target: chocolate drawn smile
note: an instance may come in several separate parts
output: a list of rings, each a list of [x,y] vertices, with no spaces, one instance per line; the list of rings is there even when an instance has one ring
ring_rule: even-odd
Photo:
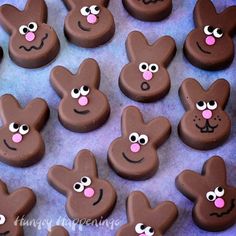
[[[202,48],[198,42],[196,42],[196,43],[198,47],[203,53],[207,54],[211,54],[211,52],[207,51]]]
[[[206,119],[206,123],[204,127],[200,127],[197,123],[196,126],[201,132],[202,133],[213,133],[214,131],[218,126],[219,125],[211,126],[208,119],[207,121]]]
[[[7,231],[3,233],[0,233],[0,236],[4,236],[10,233],[10,231]]]
[[[32,50],[33,49],[38,50],[42,49],[44,45],[44,41],[48,38],[48,34],[47,32],[43,38],[42,37],[41,43],[39,47],[33,46],[29,47],[31,48],[27,48],[24,46],[20,46],[19,49],[23,48],[24,50],[28,52]]]
[[[165,0],[139,0],[137,1],[141,1],[146,5],[153,3],[153,4],[158,2],[162,2]]]
[[[141,89],[144,91],[146,91],[150,89],[150,85],[146,82],[143,82],[141,85]]]
[[[3,141],[6,147],[11,150],[16,151],[17,149],[13,147],[10,146],[5,139]]]
[[[140,163],[145,159],[143,158],[142,158],[139,160],[135,161],[130,159],[126,156],[124,152],[122,154],[125,160],[126,160],[131,163],[135,164]]]
[[[89,113],[90,111],[89,110],[79,111],[75,109],[74,108],[74,112],[81,115],[85,115]]]
[[[102,199],[103,195],[103,189],[100,189],[100,192],[99,197],[97,201],[93,203],[93,206],[97,205]]]
[[[78,24],[79,28],[84,31],[88,32],[92,30],[91,29],[83,26],[79,20]]]
[[[211,213],[210,216],[224,217],[222,216],[227,215],[230,213],[232,213],[230,212],[234,209],[235,205],[235,199],[232,199],[231,201],[231,205],[229,209],[225,212],[219,213]]]

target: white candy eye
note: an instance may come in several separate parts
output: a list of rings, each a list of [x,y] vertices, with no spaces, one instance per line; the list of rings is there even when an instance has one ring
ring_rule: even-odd
[[[19,31],[21,35],[26,35],[24,34],[28,33],[29,30],[27,26],[26,25],[22,25],[21,27],[20,25]]]
[[[225,191],[224,190],[222,187],[217,187],[214,192],[215,192],[215,193],[217,197],[221,197],[224,196]]]
[[[28,29],[32,32],[34,32],[38,29],[38,25],[34,22],[30,22],[28,25]]]
[[[144,224],[140,223],[138,223],[135,227],[135,232],[139,234],[140,234],[145,232],[145,228],[146,228]]]
[[[148,64],[144,62],[142,63],[140,63],[139,68],[140,72],[144,72],[148,70]]]
[[[77,192],[83,192],[84,188],[84,185],[79,182],[76,182],[73,187],[73,189]]]
[[[223,33],[221,29],[220,28],[216,28],[213,32],[213,35],[217,38],[221,38],[223,35]]]
[[[29,131],[29,126],[25,124],[24,124],[20,126],[19,130],[20,134],[24,135],[28,133]]]
[[[95,5],[92,5],[90,8],[91,13],[95,15],[98,15],[100,13],[100,9],[99,6]]]
[[[80,89],[80,91],[81,95],[85,96],[89,94],[90,90],[87,86],[82,86]]]
[[[74,88],[73,90],[72,88],[71,95],[72,97],[77,99],[78,98],[80,97],[80,90],[76,88]]]
[[[6,221],[6,219],[4,215],[0,214],[0,225],[3,225]]]
[[[207,35],[212,35],[214,30],[214,27],[213,27],[209,25],[207,26],[205,26],[204,29],[204,33]]]
[[[207,106],[206,102],[202,101],[200,101],[196,103],[196,108],[201,111],[205,110],[207,107]]]
[[[156,73],[159,69],[158,65],[156,64],[150,64],[149,67],[149,71],[153,73]]]
[[[145,235],[148,236],[153,236],[154,234],[154,229],[153,228],[149,226],[150,227],[146,227],[145,231]]]
[[[211,110],[215,110],[217,107],[217,102],[212,100],[213,101],[208,102],[207,104],[207,108]]]
[[[13,133],[16,133],[19,129],[19,125],[13,122],[13,124],[12,122],[9,126],[9,130]]]
[[[129,137],[130,142],[135,143],[139,140],[139,134],[135,132],[133,133],[131,133]]]
[[[211,191],[206,194],[206,198],[210,201],[215,201],[216,199],[216,194],[212,191]]]
[[[82,185],[87,186],[91,185],[92,182],[90,178],[86,176],[85,176],[81,178],[81,181]]]
[[[86,6],[82,8],[81,9],[80,11],[83,16],[88,16],[91,12],[89,7]]]
[[[146,145],[148,142],[148,137],[145,135],[140,135],[139,139],[139,143],[142,145]]]

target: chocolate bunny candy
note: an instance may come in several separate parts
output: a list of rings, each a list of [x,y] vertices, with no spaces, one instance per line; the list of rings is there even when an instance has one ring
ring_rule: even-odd
[[[46,4],[44,0],[28,0],[23,12],[11,5],[7,4],[0,6],[0,23],[9,34],[11,35],[9,45],[9,52],[10,56],[14,62],[18,65],[22,67],[31,68],[37,68],[43,66],[47,64],[55,58],[59,51],[60,47],[59,40],[53,28],[46,24],[47,22],[47,8]]]
[[[108,9],[109,0],[79,0],[81,1],[73,0],[64,0],[65,4],[69,10],[69,13],[66,17],[64,26],[64,30],[65,34],[69,41],[81,47],[90,48],[99,46],[105,43],[110,40],[113,36],[115,32],[115,25],[112,13]]]
[[[146,21],[160,21],[167,17],[171,14],[172,8],[172,0],[123,0],[123,4],[127,11],[134,17],[141,20]]]
[[[178,217],[178,210],[175,204],[169,201],[166,201],[159,204],[154,208],[151,208],[149,201],[145,195],[141,192],[136,191],[131,193],[128,198],[127,203],[127,207],[128,223],[120,228],[115,236],[161,236],[168,230]]]
[[[117,174],[124,178],[134,180],[143,180],[152,177],[156,172],[159,166],[159,159],[157,155],[156,149],[163,143],[167,140],[171,132],[171,127],[170,123],[166,118],[162,117],[158,117],[154,119],[147,123],[144,122],[143,117],[139,109],[133,106],[129,106],[123,111],[122,118],[122,136],[113,141],[109,148],[108,153],[108,161],[110,165],[114,170]]]
[[[203,229],[209,231],[220,231],[225,230],[231,226],[236,223],[236,188],[228,185],[227,182],[227,176],[225,164],[224,160],[218,156],[214,156],[205,162],[201,175],[195,172],[190,170],[185,170],[177,177],[176,181],[176,185],[180,192],[181,192],[189,199],[194,202],[193,215],[193,219],[198,226]]]
[[[20,188],[15,191],[9,194],[6,184],[4,183],[0,180],[0,235],[7,236],[24,236],[24,233],[22,225],[20,221],[24,217],[29,213],[36,203],[36,197],[34,193],[31,189],[27,188]]]
[[[69,236],[69,234],[67,230],[61,226],[56,226],[51,229],[51,232],[48,233],[48,236]]]
[[[126,42],[126,47],[130,63],[124,66],[121,72],[119,80],[119,85],[122,92],[128,97],[134,100],[141,102],[153,102],[164,97],[169,91],[171,82],[167,69],[167,67],[175,55],[176,51],[176,45],[174,39],[169,36],[164,36],[157,40],[154,44],[150,45],[145,37],[142,33],[137,31],[132,31],[129,35]]]
[[[194,65],[200,68],[208,70],[218,70],[223,69],[227,67],[232,63],[234,56],[234,47],[233,36],[236,32],[236,6],[228,7],[222,13],[217,13],[215,8],[211,0],[198,0],[195,7],[194,12],[194,18],[196,27],[193,31],[189,33],[185,42],[184,49],[185,54],[189,61]]]
[[[112,211],[115,205],[116,201],[116,194],[115,190],[111,184],[107,180],[103,180],[98,177],[96,162],[94,155],[90,151],[86,150],[81,150],[78,154],[74,162],[74,166],[72,170],[67,168],[63,166],[54,166],[49,170],[48,177],[49,183],[58,191],[67,197],[66,210],[69,217],[74,220],[82,224],[86,222],[92,220],[98,220],[106,218]]]
[[[59,119],[63,126],[72,131],[79,132],[86,132],[94,130],[101,126],[106,122],[109,117],[110,113],[110,106],[107,97],[99,90],[100,78],[100,69],[96,61],[92,59],[84,60],[76,74],[73,74],[65,68],[61,66],[56,67],[52,70],[51,75],[51,81],[52,85],[62,99],[62,100],[59,106]]]
[[[43,156],[45,151],[45,145],[43,140],[39,132],[43,127],[46,123],[49,117],[49,108],[47,104],[43,99],[37,98],[31,101],[25,108],[21,108],[17,100],[11,95],[7,94],[0,97],[0,115],[4,125],[0,129],[0,161],[12,166],[21,167],[26,167],[34,164],[40,160]]]
[[[179,135],[183,142],[193,148],[204,150],[212,149],[222,144],[226,141],[230,134],[231,128],[231,123],[230,119],[228,115],[224,110],[229,98],[230,94],[230,87],[229,83],[225,80],[221,79],[216,80],[210,87],[208,90],[203,89],[203,87],[194,79],[186,79],[182,84],[180,88],[179,93],[181,99],[187,111],[184,115],[179,124]]]

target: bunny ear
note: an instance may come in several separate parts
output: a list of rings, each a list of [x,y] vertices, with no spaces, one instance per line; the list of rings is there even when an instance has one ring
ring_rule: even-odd
[[[225,11],[220,14],[220,15],[222,18],[222,22],[225,23],[224,26],[224,30],[226,30],[229,34],[229,35],[233,36],[236,32],[236,6],[231,6],[224,10]]]
[[[79,2],[78,0],[63,0],[63,1],[69,11],[70,10],[76,8],[77,5],[79,4],[83,4],[83,1]],[[94,3],[99,4],[102,6],[107,7],[108,7],[109,1],[110,0],[97,0],[95,1],[94,2]],[[84,1],[84,4],[86,4],[86,1]]]
[[[128,135],[136,129],[136,128],[140,126],[140,124],[143,125],[144,123],[144,122],[142,114],[138,108],[134,106],[128,106],[123,110],[122,117],[122,122],[121,120],[122,126],[122,131],[124,135]]]
[[[8,189],[6,184],[1,180],[0,181],[0,195],[4,195],[7,196],[8,194]]]

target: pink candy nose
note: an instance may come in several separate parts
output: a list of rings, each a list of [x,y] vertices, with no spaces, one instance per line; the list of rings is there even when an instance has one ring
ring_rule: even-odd
[[[83,96],[79,98],[78,101],[79,105],[84,106],[86,106],[88,103],[88,98],[84,96]]]
[[[146,236],[146,234],[141,234],[138,236]]]
[[[133,153],[136,153],[140,151],[140,145],[137,143],[135,143],[131,145],[130,148]]]
[[[217,198],[214,203],[217,208],[223,208],[225,206],[225,202],[224,199],[220,198]]]
[[[23,137],[22,136],[21,134],[17,133],[12,136],[12,141],[15,143],[20,143],[21,142]]]
[[[93,197],[95,192],[93,188],[86,188],[84,191],[84,193],[85,197],[89,198]]]
[[[36,36],[35,35],[33,32],[29,32],[25,35],[25,39],[30,42],[34,40]]]
[[[143,74],[143,78],[148,81],[152,79],[153,75],[152,72],[149,71],[145,71]]]
[[[202,112],[202,116],[206,119],[210,119],[212,116],[212,111],[210,110],[205,110]]]
[[[91,14],[87,16],[87,22],[91,24],[95,24],[97,21],[97,17],[95,15]]]
[[[206,37],[205,41],[207,45],[211,46],[215,44],[216,43],[216,39],[212,36],[207,36],[209,37]]]

